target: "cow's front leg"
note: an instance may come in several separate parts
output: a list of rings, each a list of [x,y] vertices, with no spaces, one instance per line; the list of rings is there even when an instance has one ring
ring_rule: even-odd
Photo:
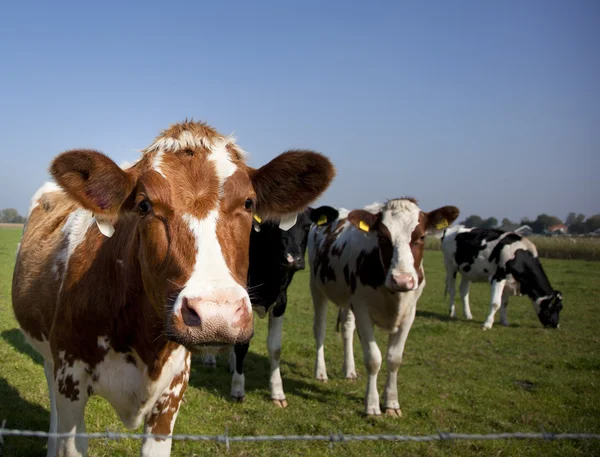
[[[245,401],[245,379],[243,371],[244,360],[249,348],[249,343],[234,344],[234,354],[233,356],[234,368],[232,376],[232,383],[230,397],[237,402],[241,402]]]
[[[355,362],[353,350],[353,337],[355,329],[355,317],[353,312],[348,308],[342,308],[340,311],[343,343],[344,347],[344,359],[342,371],[346,379],[355,380],[357,377],[355,366]]]
[[[356,317],[356,323],[363,350],[364,362],[368,375],[365,399],[365,415],[381,415],[377,385],[377,378],[382,362],[382,356],[375,340],[374,334],[373,323],[366,307],[363,305],[359,306],[354,306],[352,309]]]
[[[85,371],[83,364],[79,361],[72,362],[61,358],[57,365],[53,386],[56,411],[56,432],[61,433],[86,433],[84,415],[85,406],[89,397],[88,390],[89,377]],[[48,448],[48,455],[60,457],[78,457],[87,455],[88,439],[83,437],[57,438],[55,452]],[[51,439],[48,444],[51,445]]]
[[[282,381],[280,371],[280,360],[282,344],[282,332],[283,318],[287,301],[287,296],[285,292],[282,292],[275,306],[270,310],[269,315],[267,344],[270,361],[271,370],[270,383],[271,400],[275,406],[283,407],[287,407],[287,403],[283,389]]]
[[[471,313],[469,301],[470,281],[463,276],[461,277],[460,290],[461,298],[463,306],[463,312],[465,319],[470,320],[474,319]]]
[[[324,346],[326,330],[327,304],[327,299],[312,283],[312,277],[311,280],[311,289],[314,311],[313,331],[315,339],[316,347],[315,378],[320,381],[326,382],[328,379],[326,370],[326,366],[324,354]]]
[[[502,297],[506,280],[501,280],[499,281],[493,280],[491,286],[491,296],[490,311],[488,316],[482,327],[484,330],[492,328],[494,321],[495,314],[501,306]]]
[[[154,434],[171,436],[181,403],[188,384],[190,369],[190,352],[187,356],[184,370],[174,376],[169,386],[161,395],[145,418],[144,432]],[[146,438],[142,440],[141,457],[166,457],[170,456],[172,441],[170,438]]]
[[[393,417],[402,417],[402,412],[399,404],[397,386],[397,375],[399,367],[402,363],[404,347],[410,330],[415,318],[416,308],[416,302],[410,312],[403,319],[397,332],[389,335],[386,359],[387,359],[387,376],[383,402],[386,414]]]

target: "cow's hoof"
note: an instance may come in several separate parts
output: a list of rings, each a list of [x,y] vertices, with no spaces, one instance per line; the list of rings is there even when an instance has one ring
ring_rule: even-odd
[[[216,363],[206,362],[204,362],[204,367],[214,369],[216,368]]]
[[[277,400],[273,399],[272,402],[274,406],[282,408],[286,408],[288,405],[287,400],[285,399],[281,400]]]
[[[402,417],[402,413],[401,409],[387,408],[385,411],[386,416],[391,417]]]
[[[317,375],[316,378],[317,381],[325,383],[328,382],[328,377],[325,375]]]
[[[456,319],[456,315],[452,314],[450,314],[449,317],[450,319],[454,320]]]
[[[469,320],[473,320],[473,316],[472,315],[469,315],[465,316],[465,319],[471,321]]]
[[[236,403],[244,403],[245,401],[245,396],[231,396],[232,401]]]
[[[501,322],[501,325],[506,327],[510,326],[509,322],[507,321],[503,321],[505,322]]]
[[[492,327],[492,326],[485,324],[483,324],[481,328],[485,331],[491,329]]]

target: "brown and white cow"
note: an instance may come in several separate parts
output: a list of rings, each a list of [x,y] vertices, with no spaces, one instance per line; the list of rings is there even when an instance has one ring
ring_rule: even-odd
[[[250,340],[253,332],[252,310],[246,288],[252,213],[273,217],[300,211],[323,192],[336,172],[328,159],[317,153],[306,151],[287,151],[257,170],[245,165],[245,153],[229,138],[200,122],[183,122],[163,131],[133,166],[122,170],[110,158],[94,150],[71,150],[56,157],[49,170],[58,184],[45,184],[34,197],[17,258],[12,287],[14,312],[27,339],[43,356],[51,403],[51,432],[85,432],[84,409],[89,396],[97,394],[109,400],[126,426],[136,428],[145,420],[145,431],[170,436],[189,377],[190,350],[221,347]],[[48,440],[48,456],[81,456],[87,452],[87,440],[71,437]],[[145,439],[141,449],[142,456],[169,456],[172,440]]]
[[[377,376],[383,359],[374,337],[374,324],[389,334],[386,360],[388,370],[383,402],[387,415],[401,416],[397,390],[397,372],[402,359],[405,342],[415,317],[416,305],[425,285],[425,279],[422,261],[426,234],[446,227],[458,217],[459,211],[455,206],[446,206],[428,213],[421,211],[414,199],[403,198],[376,205],[370,205],[368,209],[354,210],[332,224],[312,227],[308,247],[311,270],[310,284],[315,315],[314,326],[317,353],[314,373],[318,380],[327,381],[324,353],[326,310],[328,299],[342,309],[342,333],[344,344],[344,360],[343,371],[346,378],[356,378],[352,339],[355,325],[359,332],[368,378],[365,400],[365,414],[370,415],[381,415],[377,383]],[[342,216],[348,211],[339,211]]]

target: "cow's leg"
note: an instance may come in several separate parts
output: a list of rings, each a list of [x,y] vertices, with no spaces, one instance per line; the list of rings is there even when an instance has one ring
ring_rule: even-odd
[[[171,436],[184,393],[187,387],[190,373],[190,360],[191,354],[188,353],[184,370],[178,374],[174,376],[169,386],[161,395],[145,418],[144,431],[146,433]],[[171,452],[172,440],[160,438],[143,438],[140,456],[145,457],[169,457]]]
[[[403,353],[408,334],[414,321],[416,310],[416,302],[411,311],[402,321],[400,327],[396,333],[389,335],[386,358],[387,362],[387,376],[383,401],[385,411],[388,416],[401,417],[402,415],[398,399],[397,384],[397,375],[399,367],[402,363]]]
[[[327,298],[311,284],[311,291],[314,310],[314,314],[313,329],[316,345],[315,378],[320,381],[326,382],[328,379],[326,370],[326,366],[324,354],[324,344],[326,332]]]
[[[47,360],[44,363],[44,370],[47,382],[50,402],[50,424],[49,433],[57,433],[57,423],[56,390],[54,375],[54,363]],[[57,442],[56,438],[50,437],[48,440],[48,444],[47,457],[54,457],[56,454],[56,448]]]
[[[470,281],[463,276],[461,277],[460,290],[461,298],[463,306],[463,311],[465,319],[469,320],[473,319],[470,308],[469,299]]]
[[[203,365],[206,367],[215,368],[216,366],[216,355],[211,353],[207,353],[203,354]]]
[[[485,329],[491,329],[493,325],[494,321],[495,314],[501,306],[502,298],[506,281],[504,280],[497,281],[493,279],[491,286],[491,295],[490,312],[481,328]]]
[[[343,373],[346,379],[353,380],[357,378],[353,349],[353,337],[355,329],[355,316],[351,309],[347,308],[343,308],[339,311],[341,312],[342,330],[342,334],[344,349]]]
[[[56,432],[61,433],[86,433],[84,412],[88,397],[87,389],[89,378],[84,369],[81,361],[69,362],[62,360],[58,364],[58,368],[54,377],[54,394],[56,409]],[[86,455],[88,446],[88,439],[83,437],[69,437],[56,439],[56,457],[73,457]]]
[[[377,385],[377,378],[382,362],[382,356],[375,340],[373,323],[365,305],[362,306],[354,306],[352,309],[356,317],[356,324],[363,350],[364,363],[368,374],[368,378],[365,399],[365,415],[381,415]]]
[[[267,344],[271,368],[270,385],[271,399],[274,405],[281,407],[287,407],[287,403],[284,392],[280,371],[280,361],[282,342],[282,334],[283,318],[287,301],[287,296],[284,290],[278,299],[276,306],[272,307],[269,313],[268,331]]]
[[[500,321],[501,325],[505,326],[509,326],[509,323],[507,319],[507,309],[509,296],[509,292],[508,288],[505,287],[504,291],[502,295],[502,301],[500,311]]]
[[[456,287],[455,289],[456,275],[457,271],[454,266],[446,265],[446,285],[447,291],[449,295],[449,315],[452,319],[456,318],[455,301],[454,303],[455,297]]]
[[[235,366],[232,377],[232,383],[230,396],[234,401],[241,402],[245,401],[245,379],[243,371],[244,360],[249,348],[249,343],[234,344]]]

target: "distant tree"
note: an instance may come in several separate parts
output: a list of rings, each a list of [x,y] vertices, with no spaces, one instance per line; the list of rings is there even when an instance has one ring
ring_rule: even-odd
[[[469,227],[480,227],[483,222],[483,220],[480,216],[476,215],[471,215],[465,219],[461,224],[466,226]]]
[[[580,213],[581,214],[577,214],[574,212],[570,212],[567,217],[565,223],[569,227],[576,224],[583,224],[585,220],[585,215]]]
[[[511,220],[507,218],[503,218],[501,223],[501,227],[503,230],[510,231],[516,230],[519,226],[519,223],[511,221]]]
[[[20,216],[17,210],[13,208],[8,208],[0,211],[0,222],[7,223],[24,223],[24,217]]]
[[[586,229],[586,233],[592,232],[600,228],[600,214],[598,214],[588,218],[585,222]]]
[[[498,221],[496,218],[492,217],[489,218],[484,220],[483,220],[480,226],[478,227],[485,228],[493,228],[497,226],[498,225]]]
[[[537,216],[536,220],[527,225],[530,225],[534,233],[538,233],[538,234],[542,233],[550,227],[557,224],[562,224],[562,221],[558,217],[552,216],[545,214],[541,214]]]

